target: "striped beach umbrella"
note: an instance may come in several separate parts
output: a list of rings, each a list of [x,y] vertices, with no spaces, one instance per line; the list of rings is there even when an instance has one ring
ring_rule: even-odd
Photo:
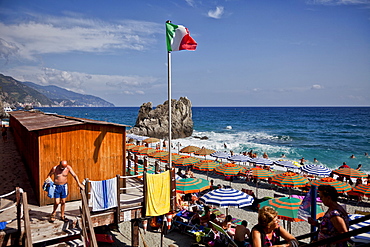
[[[332,171],[332,170],[326,167],[321,165],[311,164],[307,164],[301,167],[301,169],[302,171],[307,173],[309,174],[321,176],[329,176]]]
[[[142,165],[138,165],[137,173],[140,175],[141,174],[143,174],[144,170],[144,166]],[[154,174],[154,167],[152,166],[147,166],[147,173],[152,174]],[[134,166],[131,166],[129,172],[130,175],[135,175],[135,170]],[[139,176],[140,179],[143,176]]]
[[[188,145],[190,146],[185,147],[180,150],[181,153],[193,153],[201,149],[199,147]]]
[[[193,153],[196,155],[199,155],[204,156],[209,155],[216,152],[214,151],[216,150],[209,149],[202,147],[204,148],[202,148],[199,150]]]
[[[150,148],[144,148],[146,149],[142,149],[137,152],[138,155],[149,155],[151,153],[156,152],[156,149]]]
[[[230,153],[229,152],[220,151],[210,154],[210,156],[222,159],[226,159],[230,157]]]
[[[167,151],[157,150],[155,151],[157,152],[150,153],[148,156],[152,158],[158,158],[168,155],[168,152]]]
[[[339,175],[346,176],[344,177],[358,178],[362,178],[367,177],[367,174],[361,171],[350,168],[342,168],[334,170],[333,169],[333,173]]]
[[[269,165],[269,166],[273,165],[273,161],[269,159],[258,157],[259,158],[254,158],[249,161],[250,163],[254,163],[254,164],[263,166],[265,165]]]
[[[129,147],[137,146],[135,144],[131,143],[125,143],[126,147],[127,150]]]
[[[173,164],[177,167],[187,166],[192,165],[196,163],[200,162],[200,159],[195,157],[185,156],[187,157],[183,157],[179,159],[173,161]]]
[[[136,153],[137,153],[142,150],[145,149],[149,148],[143,145],[139,145],[137,146],[136,146],[130,149],[132,150],[129,151]]]
[[[225,163],[227,164],[220,165],[216,167],[214,171],[218,174],[220,175],[229,176],[234,176],[238,175],[238,174],[243,172],[244,168],[241,166],[236,164],[230,163]]]
[[[210,184],[207,180],[199,178],[186,178],[184,179],[176,180],[176,192],[181,193],[187,194],[188,193],[197,193],[210,188]]]
[[[366,232],[366,233],[359,234],[355,236],[351,237],[351,238],[355,243],[368,244],[370,243],[370,232]],[[370,225],[370,220],[368,220],[355,224],[350,225],[350,231],[368,226]],[[364,217],[364,215],[356,214],[348,214],[350,221],[353,220]],[[368,246],[367,244],[366,246]]]
[[[263,169],[259,167],[255,167],[250,169],[250,173],[249,174],[253,176],[255,178],[262,179],[266,179],[270,177],[274,176],[274,173],[265,169]]]
[[[181,158],[184,156],[175,153],[171,153],[171,160],[173,163],[173,161]],[[167,155],[159,157],[159,159],[161,162],[168,163],[169,161],[170,156],[167,153]]]
[[[359,185],[358,185],[354,187],[353,187],[352,191],[360,194],[363,195],[370,197],[370,184],[361,184]]]
[[[278,213],[278,218],[280,219],[289,221],[294,222],[305,221],[303,220],[298,218],[298,210],[301,205],[302,201],[300,199],[292,197],[279,197],[281,198],[276,198],[265,201],[260,203],[259,206],[260,207],[266,206],[270,206],[274,208]],[[317,214],[317,218],[321,217],[325,214],[319,205],[317,205],[317,209],[316,210]]]
[[[230,160],[228,161],[241,162],[249,162],[253,159],[248,156],[243,155],[239,154],[235,154],[237,155],[233,155],[226,159]]]
[[[322,185],[330,185],[334,187],[337,191],[338,193],[342,193],[350,191],[352,188],[350,185],[344,182],[342,182],[330,177],[324,177],[326,178],[322,178],[319,180],[315,180],[311,181],[311,185],[319,186]]]
[[[274,184],[284,187],[304,187],[309,183],[308,179],[305,178],[293,172],[283,172],[285,173],[278,174],[272,177],[271,183]]]
[[[201,171],[213,171],[216,167],[221,165],[220,163],[215,161],[209,160],[202,160],[199,162],[194,164],[193,167],[195,169]]]
[[[251,196],[241,191],[228,188],[230,189],[219,189],[213,190],[209,192],[200,198],[200,199],[204,204],[208,205],[212,205],[221,208],[226,208],[226,214],[228,214],[228,208],[234,207],[235,208],[241,208],[243,207],[252,205],[254,198]]]

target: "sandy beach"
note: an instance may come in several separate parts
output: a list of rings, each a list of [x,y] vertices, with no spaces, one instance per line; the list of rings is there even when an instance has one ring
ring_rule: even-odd
[[[22,187],[28,194],[28,199],[30,204],[36,205],[36,201],[27,174],[26,170],[14,143],[11,132],[9,135],[8,142],[4,143],[1,140],[0,147],[0,170],[1,168],[0,178],[4,182],[0,189],[0,196],[11,191],[17,186]],[[163,246],[190,246],[194,243],[196,243],[195,238],[175,230],[164,236]],[[130,246],[131,240],[131,230],[129,221],[119,224],[119,231],[112,231],[116,241],[112,246]],[[248,227],[251,228],[257,223],[257,213],[252,210],[248,207],[239,209],[230,207],[229,212],[233,217],[248,221]],[[161,235],[159,231],[153,231],[149,230],[140,236],[140,246],[144,246],[144,241],[147,246],[160,246],[161,239]],[[280,187],[277,192],[271,188],[266,182],[260,182],[258,188],[258,197],[274,197],[274,193],[287,195],[288,190]],[[370,204],[366,197],[364,201],[357,206],[353,200],[345,204],[348,214],[352,214],[357,210],[368,211]],[[297,236],[310,232],[310,225],[306,222],[292,222],[292,235]],[[254,183],[246,183],[245,180],[234,180],[231,185],[233,189],[250,189],[256,193],[256,188]],[[224,185],[230,185],[229,181],[225,181],[223,176],[209,174],[209,180],[213,179],[215,185],[219,184]],[[201,173],[194,171],[196,177],[207,179],[206,173]],[[224,214],[226,209],[220,209]],[[144,233],[142,227],[140,232]],[[292,194],[298,191],[293,190]]]

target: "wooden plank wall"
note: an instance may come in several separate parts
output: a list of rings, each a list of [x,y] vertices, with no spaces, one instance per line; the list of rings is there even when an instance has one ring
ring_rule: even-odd
[[[118,174],[122,174],[125,166],[125,149],[124,145],[125,141],[125,127],[107,125],[87,124],[82,125],[68,126],[58,128],[42,130],[39,131],[39,183],[42,184],[51,168],[56,165],[62,160],[67,160],[69,165],[71,165],[81,181],[85,178],[92,180],[103,180],[115,177]],[[77,200],[81,199],[78,186],[70,174],[68,178],[69,186],[69,195],[66,201]],[[52,199],[48,198],[40,185],[38,191],[40,195],[40,206],[53,203]]]

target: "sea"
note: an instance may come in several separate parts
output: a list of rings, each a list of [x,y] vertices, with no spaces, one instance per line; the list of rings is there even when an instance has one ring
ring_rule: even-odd
[[[192,145],[209,148],[218,151],[228,151],[232,150],[234,154],[252,150],[260,156],[266,151],[270,159],[277,160],[284,154],[287,159],[297,161],[303,157],[307,160],[306,164],[312,163],[315,157],[320,163],[334,170],[345,162],[352,168],[357,168],[359,163],[364,167],[360,170],[370,173],[370,156],[365,155],[370,152],[370,107],[192,107],[194,127],[193,136],[185,138],[172,140],[173,147],[180,149],[185,146]],[[138,115],[139,107],[54,107],[50,108],[37,108],[44,112],[76,117],[105,121],[134,126]],[[350,158],[353,154],[356,158]]]

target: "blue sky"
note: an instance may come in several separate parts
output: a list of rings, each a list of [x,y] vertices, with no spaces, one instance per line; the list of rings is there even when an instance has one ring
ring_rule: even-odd
[[[165,20],[186,26],[198,44],[197,50],[172,52],[172,98],[188,97],[194,106],[370,106],[370,0],[201,0],[163,0],[159,1],[141,0],[98,0],[94,1],[80,0],[0,0],[0,72],[21,81],[30,81],[43,85],[52,84],[81,93],[96,95],[118,106],[137,106],[150,101],[155,106],[167,100],[167,55],[165,37]]]

